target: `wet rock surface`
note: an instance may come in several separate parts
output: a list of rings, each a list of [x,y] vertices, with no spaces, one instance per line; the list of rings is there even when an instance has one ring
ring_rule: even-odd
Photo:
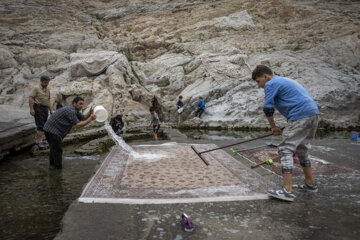
[[[11,151],[18,151],[25,148],[35,144],[35,139],[36,127],[34,121],[34,119],[27,110],[14,107],[15,106],[4,105],[0,105],[0,160],[9,155]]]

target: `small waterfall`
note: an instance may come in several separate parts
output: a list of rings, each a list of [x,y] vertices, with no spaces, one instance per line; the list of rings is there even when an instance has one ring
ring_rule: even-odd
[[[107,131],[109,135],[113,140],[115,143],[128,152],[130,153],[128,154],[134,155],[132,156],[138,155],[123,139],[123,138],[115,134],[115,133],[110,125],[108,121],[106,121],[105,124],[105,128]]]

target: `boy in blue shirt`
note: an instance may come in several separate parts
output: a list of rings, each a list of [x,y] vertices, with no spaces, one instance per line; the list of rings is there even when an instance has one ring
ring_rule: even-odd
[[[199,97],[199,101],[197,105],[197,111],[195,113],[195,117],[199,117],[200,118],[205,109],[205,105],[204,101],[202,97]]]
[[[279,145],[278,150],[282,166],[283,180],[283,188],[280,190],[269,190],[268,194],[273,197],[288,201],[294,201],[295,196],[292,192],[292,187],[312,192],[316,192],[318,189],[314,181],[312,174],[311,163],[309,159],[308,152],[310,148],[310,140],[314,138],[316,132],[319,119],[319,111],[316,104],[309,95],[302,85],[294,80],[284,78],[274,75],[271,69],[263,65],[258,65],[252,73],[252,79],[256,81],[259,87],[264,88],[265,94],[265,100],[263,105],[263,109],[272,130],[274,136],[283,135],[283,142]],[[305,177],[304,184],[301,184],[292,186],[293,152],[297,155],[303,170]],[[273,116],[275,110],[274,107],[287,119],[287,124],[283,132],[276,126]]]

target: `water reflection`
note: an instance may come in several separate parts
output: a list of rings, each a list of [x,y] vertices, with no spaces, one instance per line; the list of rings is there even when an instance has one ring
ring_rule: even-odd
[[[269,131],[248,131],[226,130],[217,130],[195,129],[189,130],[181,130],[181,132],[185,134],[189,139],[202,140],[225,141],[229,140],[244,139],[244,140],[249,139],[255,138],[266,135],[272,133]],[[321,131],[319,130],[316,134],[316,139],[349,139],[349,131],[335,131],[331,132],[327,131]]]
[[[48,157],[42,157],[33,158],[26,154],[10,157],[0,163],[0,222],[1,226],[0,235],[0,239],[53,239],[60,229],[60,223],[64,213],[72,201],[76,199],[81,193],[82,187],[87,181],[93,172],[96,165],[102,157],[100,156],[95,156],[96,160],[82,157],[64,158],[64,169],[61,171],[50,169],[48,165]]]

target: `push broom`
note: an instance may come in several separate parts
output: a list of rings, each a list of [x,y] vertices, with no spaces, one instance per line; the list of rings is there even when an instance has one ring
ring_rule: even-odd
[[[273,133],[269,134],[255,138],[251,139],[236,143],[221,147],[200,152],[197,151],[194,146],[191,146],[191,147],[193,150],[206,165],[208,166],[210,165],[206,159],[204,158],[203,158],[202,154],[205,153],[218,150],[241,144],[253,141],[267,137],[274,135],[272,134]]]

